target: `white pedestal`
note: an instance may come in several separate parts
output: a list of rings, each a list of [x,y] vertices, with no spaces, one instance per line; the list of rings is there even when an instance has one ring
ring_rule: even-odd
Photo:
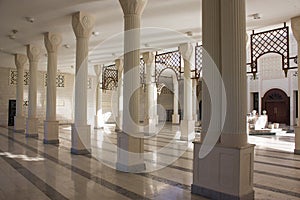
[[[180,115],[176,114],[173,114],[172,117],[172,124],[179,124],[180,122]]]
[[[25,117],[21,116],[15,116],[14,119],[14,131],[19,132],[24,132],[25,130]]]
[[[97,115],[95,115],[94,120],[94,128],[96,129],[100,129],[104,127],[104,123],[102,115],[101,116]]]
[[[180,125],[181,135],[180,140],[187,141],[193,141],[195,138],[195,121],[193,120],[182,120]]]
[[[142,137],[143,139],[144,134],[141,133],[140,137],[136,134],[135,133],[135,137],[130,136],[125,133],[118,133],[118,144],[116,169],[120,171],[127,172],[132,172],[134,173],[139,172],[143,172],[146,168],[144,160],[144,148],[143,150],[144,143]]]
[[[90,154],[91,152],[91,143],[90,139],[91,133],[91,129],[90,125],[81,126],[77,126],[74,124],[72,124],[72,142],[71,153],[74,154],[81,155],[86,154]]]
[[[44,141],[43,139],[44,144],[58,144],[59,142],[58,136],[59,134],[59,122],[57,121],[44,121]]]
[[[295,148],[294,153],[300,155],[300,127],[298,126],[296,127],[295,128]]]
[[[26,123],[26,131],[25,133],[26,137],[38,137],[38,119],[36,118],[27,118]]]
[[[252,200],[254,199],[253,180],[253,169],[254,149],[254,145],[248,144],[240,148],[227,147],[217,144],[209,154],[203,159],[199,159],[199,153],[202,143],[200,142],[194,142],[193,176],[192,193],[201,195],[202,196],[214,199],[238,199]]]

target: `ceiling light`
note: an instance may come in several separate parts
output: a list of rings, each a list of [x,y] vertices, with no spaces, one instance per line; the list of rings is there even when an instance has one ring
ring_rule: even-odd
[[[13,35],[14,34],[18,33],[18,30],[14,29],[12,31]]]
[[[8,34],[9,39],[14,40],[16,39],[16,36],[13,34],[9,35]]]
[[[35,19],[32,17],[25,17],[26,20],[31,23],[34,23]]]
[[[191,31],[187,31],[185,34],[190,37],[193,36],[193,32]]]
[[[261,15],[258,13],[256,13],[252,15],[253,19],[254,19],[256,20],[261,19]]]
[[[145,43],[144,45],[145,47],[149,47],[151,46],[147,43]]]
[[[98,31],[94,31],[93,33],[92,31],[92,35],[97,36],[100,34]]]

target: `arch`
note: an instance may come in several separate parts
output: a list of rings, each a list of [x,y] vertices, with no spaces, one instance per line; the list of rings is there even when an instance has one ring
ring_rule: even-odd
[[[179,51],[178,50],[176,51],[159,54],[158,53],[155,57],[155,79],[157,83],[161,73],[161,72],[165,70],[166,69],[172,69],[175,73],[177,77],[178,82],[179,81],[181,77],[181,55]]]
[[[268,115],[268,118],[269,122],[276,123],[280,123],[288,125],[290,125],[290,99],[284,91],[280,89],[276,88],[275,88],[266,92],[262,99],[262,110],[266,110]]]
[[[282,27],[284,28],[280,28],[268,31],[257,33],[253,33],[251,36],[251,71],[250,73],[256,74],[258,71],[258,67],[257,60],[262,56],[269,53],[274,53],[278,54],[282,56],[282,70],[284,70],[286,76],[287,76],[287,72],[290,68],[289,57],[289,28],[286,26]]]

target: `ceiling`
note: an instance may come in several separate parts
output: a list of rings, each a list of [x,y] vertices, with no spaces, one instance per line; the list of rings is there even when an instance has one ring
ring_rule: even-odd
[[[76,41],[71,24],[71,17],[72,13],[79,11],[87,12],[95,16],[96,20],[94,31],[100,32],[98,36],[92,36],[90,40],[90,50],[89,65],[100,64],[109,64],[122,54],[123,16],[121,8],[118,0],[28,0],[24,1],[16,0],[0,0],[0,67],[4,67],[15,68],[13,54],[18,53],[26,54],[24,45],[29,44],[34,44],[40,46],[43,51],[39,66],[39,70],[45,70],[47,62],[46,51],[43,41],[43,33],[48,32],[60,33],[63,38],[62,45],[68,44],[71,48],[60,47],[58,55],[58,69],[62,72],[74,73],[75,57],[75,49]],[[188,39],[192,39],[196,42],[201,42],[201,0],[149,0],[142,17],[142,28],[141,45],[146,51],[176,47],[181,43]],[[278,24],[288,21],[293,17],[300,15],[300,0],[246,0],[247,30],[255,29]],[[16,38],[13,40],[8,37],[14,29],[19,31],[15,34]],[[250,16],[258,12],[262,18],[257,20]],[[26,20],[26,17],[34,17],[34,22],[32,23]],[[186,36],[188,31],[192,32],[193,36]]]

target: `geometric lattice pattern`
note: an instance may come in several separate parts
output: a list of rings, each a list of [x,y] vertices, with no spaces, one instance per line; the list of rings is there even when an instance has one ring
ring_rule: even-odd
[[[107,66],[106,66],[103,68],[102,87],[103,90],[112,90],[116,88],[118,84],[118,69],[117,69],[115,64]]]
[[[142,57],[140,60],[140,82],[141,84],[145,84],[145,75],[146,65],[144,60],[143,59]]]
[[[282,56],[282,68],[285,72],[286,74],[288,69],[290,69],[289,58],[289,28],[285,26],[285,27],[268,31],[257,33],[251,35],[251,69],[250,73],[254,73],[253,74],[257,73],[257,65],[257,61],[261,56],[266,54],[269,53],[276,53]]]
[[[178,82],[179,81],[181,77],[181,55],[179,51],[178,50],[176,51],[159,54],[158,53],[155,57],[155,80],[157,84],[160,76],[163,71],[167,69],[170,69],[174,71],[177,77]]]
[[[65,76],[63,74],[59,74],[57,75],[56,76],[56,87],[61,88],[65,86]],[[45,73],[44,76],[44,84],[46,88],[47,85],[47,73]]]
[[[197,45],[195,48],[195,63],[194,78],[200,78],[200,76],[202,69],[202,45],[200,46]]]
[[[17,78],[18,74],[16,70],[10,70],[9,84],[12,85],[17,85]]]
[[[18,75],[17,70],[10,70],[9,83],[11,85],[17,85],[17,77]],[[24,73],[24,85],[29,85],[29,79],[30,75],[29,77],[29,73],[30,72],[26,71]]]

